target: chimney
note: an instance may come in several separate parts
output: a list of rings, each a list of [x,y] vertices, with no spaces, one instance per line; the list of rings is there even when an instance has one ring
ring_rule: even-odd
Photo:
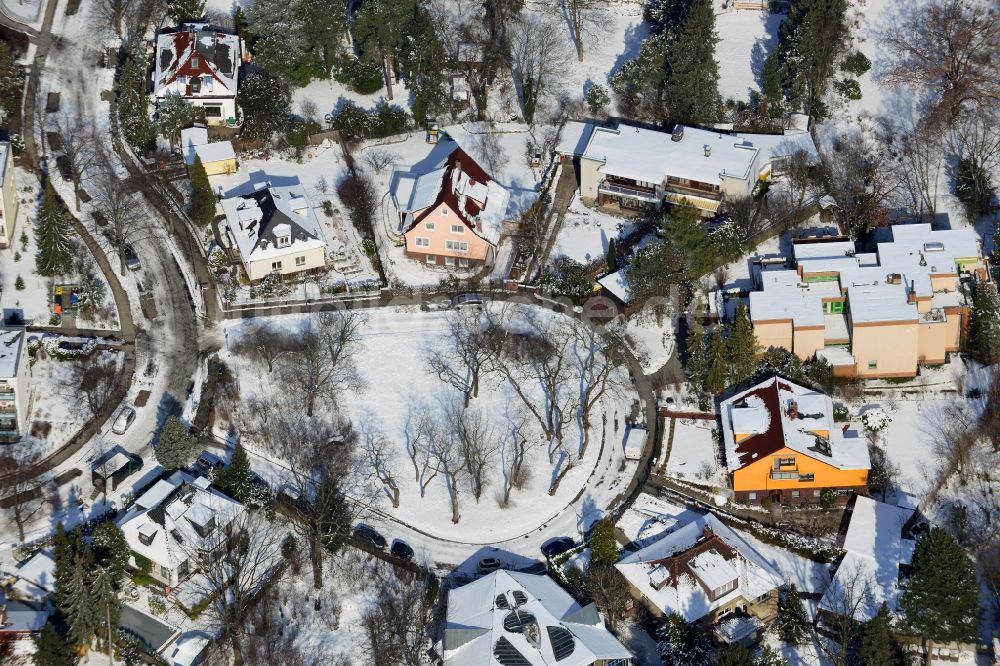
[[[850,426],[850,423],[845,423],[842,427],[842,433],[845,434],[848,430]]]
[[[798,416],[797,402],[794,401],[790,403],[787,413],[789,418],[795,420]]]
[[[707,144],[704,147],[704,153],[705,157],[710,157],[711,155],[711,146]]]

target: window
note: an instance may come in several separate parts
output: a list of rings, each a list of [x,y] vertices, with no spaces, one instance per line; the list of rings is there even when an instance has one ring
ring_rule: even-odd
[[[437,256],[428,254],[425,259],[426,263],[429,264],[436,264],[437,262],[436,257]]]
[[[304,266],[306,262],[306,260],[305,256],[299,256],[295,258],[295,265],[298,266]]]
[[[468,251],[468,242],[462,241],[458,241],[446,240],[446,249],[464,252]]]
[[[291,244],[291,240],[290,236],[280,236],[276,238],[277,247],[281,248],[286,247]]]
[[[191,62],[192,67],[197,68],[200,66],[200,61],[199,57],[195,56],[196,57],[192,57]]]
[[[717,599],[721,597],[731,591],[737,587],[738,579],[735,579],[719,587],[712,590],[712,598]]]
[[[448,215],[448,209],[447,207],[443,207],[442,206],[441,211],[442,216],[444,216]]]
[[[464,226],[460,224],[452,224],[451,227],[451,232],[454,233],[459,234],[464,233]]]
[[[800,496],[800,492],[797,490],[792,490],[791,493],[791,497],[796,498],[797,498]]]
[[[796,461],[795,457],[779,457],[774,459],[774,468],[777,469],[781,467],[792,466],[796,465]]]
[[[160,570],[161,577],[167,581],[171,581],[171,570],[161,565]]]
[[[752,492],[748,493],[748,499],[751,500],[756,500],[757,498],[757,493],[755,492]]]
[[[205,111],[205,116],[209,118],[222,118],[222,107],[215,105],[207,105],[204,107]]]
[[[459,258],[458,263],[460,267],[468,267],[469,265],[469,260],[464,258]]]
[[[425,229],[429,231],[433,231],[436,227],[435,223],[431,221],[427,221],[425,224]]]
[[[878,364],[877,360],[869,360],[868,363],[868,369],[871,370],[877,369],[878,365]]]
[[[280,271],[282,268],[282,262],[280,261],[274,261],[276,262],[272,262],[271,266],[272,272]]]
[[[151,545],[152,541],[156,534],[144,534],[140,532],[138,535],[139,540],[145,545]]]
[[[428,238],[422,237],[415,237],[415,245],[418,247],[429,247],[430,243]]]
[[[455,265],[455,260],[454,258],[449,256],[450,257],[445,257],[445,265],[450,267]]]

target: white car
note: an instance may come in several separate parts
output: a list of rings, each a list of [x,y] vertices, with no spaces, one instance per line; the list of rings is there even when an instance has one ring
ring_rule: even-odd
[[[135,410],[130,407],[123,407],[119,413],[112,426],[112,431],[117,434],[124,434],[134,421],[136,416]]]

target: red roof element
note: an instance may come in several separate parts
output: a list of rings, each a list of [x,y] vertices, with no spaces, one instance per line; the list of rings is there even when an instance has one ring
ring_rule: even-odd
[[[768,424],[765,432],[752,435],[746,439],[736,444],[736,450],[741,468],[778,451],[785,447],[785,441],[782,423],[779,389],[789,391],[793,390],[789,385],[776,378],[769,385],[753,389],[741,395],[742,400],[753,395],[761,400],[768,415]],[[734,402],[734,407],[740,403]]]
[[[447,205],[467,227],[475,233],[480,233],[475,224],[470,218],[476,217],[482,209],[479,204],[469,196],[465,197],[464,208],[460,206],[459,197],[455,190],[455,184],[457,180],[455,171],[459,170],[466,175],[471,186],[477,183],[487,184],[492,180],[486,172],[464,151],[460,148],[456,148],[447,158],[440,191],[434,202],[418,216],[414,220],[411,229],[424,219],[441,204]]]
[[[194,32],[178,32],[172,34],[174,45],[174,58],[162,83],[167,84],[173,83],[179,76],[194,77],[210,76],[225,85],[208,59],[195,48],[195,41],[198,35]],[[189,86],[185,95],[191,95]]]

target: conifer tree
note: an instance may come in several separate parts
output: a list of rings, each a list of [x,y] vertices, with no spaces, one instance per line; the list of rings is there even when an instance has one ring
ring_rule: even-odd
[[[70,647],[64,638],[51,622],[46,623],[34,638],[35,650],[32,660],[33,666],[71,666],[77,662]]]
[[[727,359],[727,346],[722,334],[721,327],[716,327],[713,333],[707,359],[708,365],[705,380],[704,389],[713,394],[720,394],[726,387],[727,379],[729,375]]]
[[[170,143],[172,148],[179,139],[180,134],[183,129],[191,126],[195,118],[195,109],[181,94],[168,93],[157,107],[157,129]]]
[[[61,607],[65,602],[67,590],[73,567],[73,551],[69,536],[62,523],[58,523],[56,529],[53,546],[53,558],[55,562],[54,587],[54,600],[57,607]]]
[[[49,277],[68,273],[72,267],[72,248],[70,242],[70,229],[63,209],[50,182],[46,184],[42,203],[39,213],[35,231],[37,251],[36,256],[36,266],[38,274]]]
[[[607,269],[609,272],[613,272],[617,271],[617,254],[616,239],[612,238],[608,241],[607,260]]]
[[[610,566],[614,565],[618,559],[618,546],[614,530],[614,523],[605,517],[593,527],[591,535],[591,556],[593,561],[599,565]]]
[[[127,54],[120,81],[120,90],[118,100],[118,109],[119,123],[126,141],[137,152],[143,153],[150,149],[156,137],[156,132],[149,115],[149,104],[146,89],[147,58],[143,49],[137,48]]]
[[[128,566],[130,557],[130,549],[122,531],[113,520],[107,520],[97,525],[92,534],[92,546],[95,558],[99,565],[110,572],[115,583],[119,581]]]
[[[973,301],[966,338],[966,351],[977,360],[986,364],[992,364],[1000,355],[1000,297],[994,284],[985,283],[975,286],[973,294]]]
[[[892,632],[889,619],[889,613],[887,605],[883,602],[876,616],[866,623],[862,632],[862,638],[859,653],[859,663],[869,666],[902,666],[905,662],[904,655]]]
[[[169,416],[163,426],[159,440],[154,450],[157,461],[164,469],[171,470],[188,466],[194,459],[197,454],[197,440],[189,431],[186,425],[175,416]]]
[[[88,579],[88,572],[84,566],[84,557],[75,558],[72,572],[66,592],[65,604],[61,609],[66,621],[68,639],[73,646],[84,646],[88,645],[95,632],[95,628],[97,621]]]
[[[717,119],[720,102],[718,87],[719,73],[715,53],[718,38],[715,28],[715,15],[712,0],[694,0],[684,21],[678,41],[668,50],[668,63],[670,75],[669,96],[672,117],[680,122],[691,123],[708,123]]]
[[[221,488],[225,490],[236,499],[244,503],[249,499],[252,492],[252,476],[248,457],[241,442],[237,442],[229,465],[216,473],[214,481]]]
[[[199,156],[196,156],[190,171],[190,175],[192,186],[192,195],[188,212],[193,222],[200,228],[207,227],[215,217],[216,207],[216,199],[203,164]]]
[[[937,641],[971,641],[975,639],[979,610],[979,588],[972,561],[955,539],[942,528],[934,528],[918,541],[912,560],[913,574],[900,603],[908,624],[922,636]]]
[[[657,648],[664,666],[708,666],[712,664],[711,653],[711,645],[707,636],[698,626],[688,623],[678,614],[672,613],[666,620],[663,626],[657,630],[658,643]]]
[[[801,644],[806,640],[809,624],[809,620],[796,586],[792,583],[786,593],[781,596],[779,603],[778,633],[782,641],[793,644]]]
[[[695,315],[689,321],[686,342],[686,369],[688,379],[697,391],[704,391],[705,377],[707,366],[707,348],[704,328],[699,318]]]
[[[201,20],[205,14],[205,0],[175,0],[170,6],[169,13],[175,24],[180,24],[184,22],[197,21]]]
[[[756,369],[759,346],[756,336],[748,316],[745,304],[741,301],[736,310],[728,341],[730,382],[734,384],[742,382],[750,378]]]
[[[753,666],[750,654],[746,647],[739,643],[733,643],[724,647],[719,654],[715,666]]]
[[[95,631],[99,628],[99,641],[106,646],[113,646],[114,629],[117,625],[121,604],[114,587],[115,574],[109,568],[99,567],[91,585],[92,607]]]

